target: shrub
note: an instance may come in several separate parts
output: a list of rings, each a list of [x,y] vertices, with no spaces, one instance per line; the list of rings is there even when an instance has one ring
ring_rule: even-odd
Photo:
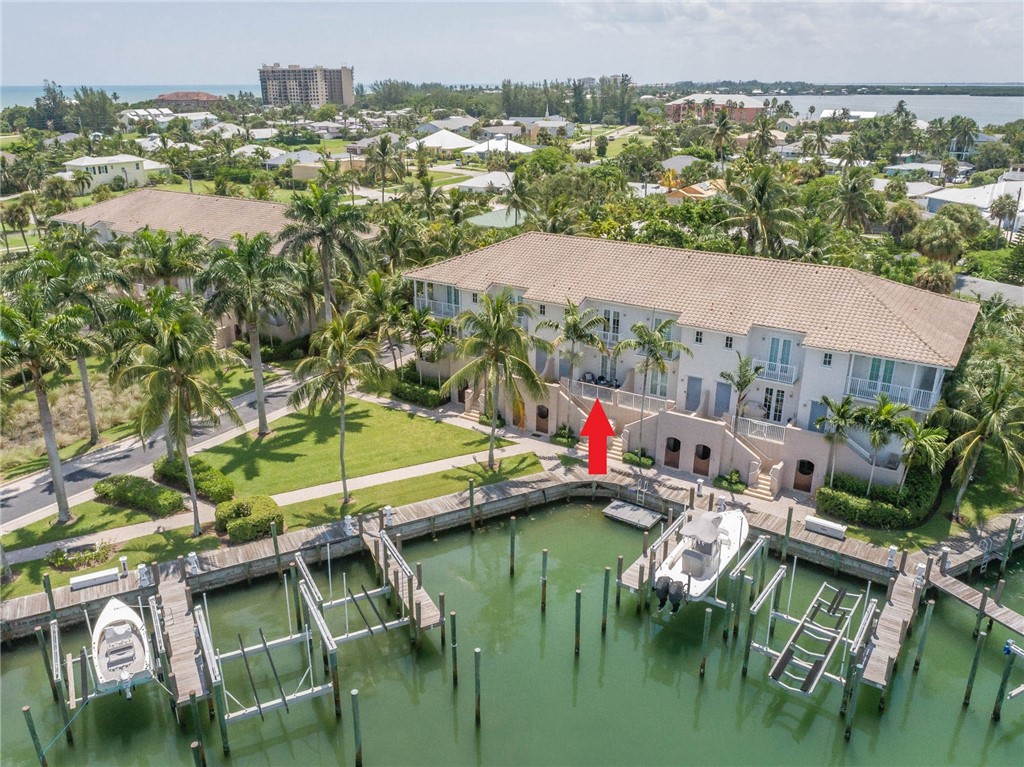
[[[224,533],[228,531],[231,522],[239,519],[276,513],[279,505],[269,496],[258,495],[226,501],[218,504],[215,513],[215,528],[218,533]],[[280,523],[278,529],[282,529]]]
[[[110,543],[102,543],[92,550],[86,550],[70,553],[62,548],[57,548],[51,551],[45,558],[46,564],[55,570],[70,571],[93,566],[105,562],[110,558],[113,548]]]
[[[309,335],[304,335],[284,342],[266,337],[262,337],[260,346],[261,358],[264,363],[280,362],[304,358],[308,353]],[[242,358],[249,360],[251,347],[247,340],[237,340],[231,343],[231,348]]]
[[[197,495],[213,503],[219,503],[233,499],[234,494],[234,485],[232,480],[220,471],[210,466],[200,458],[192,457],[190,461]],[[169,459],[165,456],[154,463],[154,475],[163,482],[188,492],[188,485],[183,461],[179,458]]]
[[[410,362],[400,367],[398,375],[401,380],[407,383],[419,386],[423,386],[437,391],[439,389],[436,377],[429,376],[425,376],[421,382],[421,377],[416,367],[415,362]]]
[[[579,443],[579,439],[570,425],[566,422],[559,426],[554,435],[551,436],[551,442],[569,448],[573,448]]]
[[[184,510],[184,502],[181,494],[169,488],[163,487],[147,479],[132,475],[113,475],[97,482],[94,486],[94,490],[99,498],[114,504],[138,509],[160,517],[169,515]]]
[[[391,386],[391,394],[396,398],[414,404],[430,408],[437,408],[447,403],[449,398],[440,394],[437,389],[400,380]]]
[[[922,523],[932,511],[938,499],[941,478],[922,469],[909,472],[902,494],[896,486],[873,486],[869,497],[867,493],[867,482],[858,478],[843,474],[836,474],[832,489],[824,485],[816,492],[817,510],[825,515],[853,523],[886,529],[900,529],[914,527]]]
[[[284,532],[284,518],[275,501],[268,496],[253,496],[248,498],[240,499],[219,504],[216,511],[216,529],[220,532],[226,531],[232,543],[243,543],[270,536],[272,524],[276,524],[276,530]]]
[[[484,412],[478,417],[478,422],[482,425],[489,427],[492,425],[492,415],[488,412]],[[503,428],[506,426],[506,422],[501,413],[497,413],[497,428]]]
[[[643,448],[628,451],[623,454],[623,462],[629,465],[637,466],[641,468],[649,468],[653,467],[654,463],[653,457],[649,456]]]
[[[735,493],[742,493],[747,487],[738,470],[734,469],[727,475],[718,475],[713,481],[713,486],[722,489]]]

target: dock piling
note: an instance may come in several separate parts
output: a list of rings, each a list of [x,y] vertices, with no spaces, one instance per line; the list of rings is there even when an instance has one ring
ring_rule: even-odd
[[[963,702],[964,707],[969,706],[973,690],[974,683],[987,633],[983,631],[977,635],[977,639],[975,653],[973,658]]]
[[[929,599],[927,603],[919,640],[917,651],[912,671],[917,672],[920,666],[924,650],[926,637],[931,617],[935,602],[934,599]]]
[[[478,728],[481,723],[481,648],[477,647],[474,651],[475,685],[475,721]]]
[[[515,571],[515,544],[516,522],[516,518],[513,514],[510,518],[510,530],[509,553],[509,573],[510,577],[514,577]]]
[[[735,579],[726,576],[725,603],[725,617],[723,627],[722,636],[723,642],[728,643],[730,622],[735,590]]]
[[[1007,695],[1007,689],[1013,665],[1015,661],[1016,655],[1014,651],[1014,644],[1012,640],[1007,640],[1004,646],[1004,652],[1006,659],[992,714],[992,719],[998,723],[1001,718],[1001,710],[1002,704]]]
[[[190,746],[192,756],[195,767],[206,767],[206,760],[202,750],[201,744],[197,741],[193,741]]]
[[[452,639],[451,643],[452,657],[452,681],[453,687],[458,687],[458,671],[457,648],[457,638],[456,611],[450,611],[451,631],[451,635]]]
[[[644,592],[646,587],[645,570],[645,565],[641,564],[639,567],[639,571],[637,599],[637,605],[636,610],[637,614],[640,614],[642,610],[644,599]]]
[[[50,616],[51,620],[56,620],[56,610],[52,586],[49,572],[44,572],[42,577],[43,579],[43,584],[47,599]]]
[[[705,609],[705,616],[702,640],[702,656],[699,672],[702,680],[705,675],[708,652],[709,635],[712,615],[712,608],[709,607]]]
[[[786,560],[793,519],[794,507],[790,505],[787,510],[787,515],[784,538],[783,538],[781,550],[781,560],[784,565]]]
[[[193,750],[195,753],[197,745],[201,758],[201,762],[204,766],[206,761],[202,735],[200,713],[196,694],[195,690],[190,690],[189,695],[189,701],[192,719],[195,732],[195,738]]]
[[[47,647],[45,637],[41,626],[35,626],[33,630],[36,636],[39,647],[42,655],[48,682],[51,689],[52,697],[56,702],[58,694],[53,674],[49,651]]]
[[[860,682],[864,668],[862,663],[857,663],[852,670],[853,675],[853,679],[851,687],[849,707],[846,718],[846,724],[844,737],[848,741],[851,737],[853,721],[855,717],[858,693],[860,686]]]
[[[575,593],[575,636],[574,653],[577,657],[580,652],[581,616],[581,603],[582,593],[581,589],[577,589]]]
[[[607,626],[608,607],[610,587],[611,568],[607,566],[605,568],[603,589],[602,608],[602,613],[601,632],[603,636],[606,632]]]
[[[416,584],[417,588],[422,588],[423,584],[422,569],[422,562],[417,561],[416,564]]]
[[[749,616],[746,637],[742,667],[742,676],[746,678],[748,670],[750,653],[753,640],[753,635],[755,628],[755,624],[757,613],[754,609],[748,609]],[[750,588],[753,592],[754,585],[752,577],[751,580]]]
[[[227,756],[230,752],[226,717],[228,712],[226,702],[223,679],[218,679],[212,684],[222,743],[223,754]]]
[[[355,767],[362,767],[363,761],[363,755],[361,729],[358,700],[358,689],[352,689],[350,694],[352,703],[355,753]]]
[[[1018,522],[1018,518],[1013,518],[1010,523],[1003,549],[1002,555],[999,568],[999,576],[1002,577],[1005,573],[1009,560],[1013,550],[1013,544]]]
[[[643,533],[642,542],[642,555],[647,557],[649,546],[649,532],[645,530]]]
[[[276,521],[271,521],[271,532],[273,543],[277,573],[279,582],[283,579],[283,572]]]
[[[333,693],[336,718],[340,720],[342,716],[341,700],[340,696],[341,690],[339,680],[339,673],[337,657],[337,646],[328,649],[328,657],[331,676],[331,681]]]
[[[299,579],[297,576],[297,570],[296,563],[293,561],[288,564],[289,574],[292,587],[292,597],[295,610],[296,628],[297,632],[303,631],[302,606],[302,601],[300,597],[299,586]]]
[[[469,496],[469,506],[471,531],[475,532],[476,528],[475,509],[475,479],[469,479],[469,488],[468,492]]]
[[[440,626],[440,644],[443,649],[446,643],[446,623],[444,619],[445,611],[445,592],[439,592],[439,613],[441,617]]]
[[[547,588],[547,581],[548,559],[549,550],[545,548],[542,551],[542,563],[541,586],[541,611],[543,614],[546,610]]]
[[[984,618],[990,591],[986,586],[983,590],[979,606],[976,617],[976,620],[972,635],[972,638],[977,638],[979,633],[981,624]]]
[[[743,602],[743,593],[746,580],[746,567],[740,569],[738,581],[736,588],[735,611],[733,629],[733,638],[738,637],[741,611],[740,606]]]
[[[618,555],[617,560],[617,575],[616,579],[615,602],[616,611],[619,609],[621,600],[621,583],[624,561],[623,555]]]
[[[23,706],[22,710],[31,738],[39,762],[42,767],[47,767],[48,763],[44,752],[41,746],[31,713],[30,706]]]

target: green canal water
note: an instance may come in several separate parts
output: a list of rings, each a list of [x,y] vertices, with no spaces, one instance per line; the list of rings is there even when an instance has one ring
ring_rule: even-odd
[[[911,673],[914,644],[900,667],[887,711],[879,714],[877,691],[862,688],[851,742],[847,743],[838,710],[841,690],[823,683],[812,698],[790,695],[767,682],[767,659],[753,653],[748,678],[741,678],[742,646],[721,644],[722,614],[715,612],[707,677],[699,680],[703,606],[689,606],[675,616],[635,614],[635,597],[624,592],[620,610],[611,609],[606,637],[599,633],[603,571],[621,552],[629,562],[640,550],[640,533],[603,518],[600,504],[559,504],[518,520],[516,578],[508,578],[508,521],[493,523],[479,533],[462,532],[406,545],[407,559],[422,562],[427,590],[446,593],[447,607],[458,612],[460,686],[452,689],[450,648],[441,649],[437,630],[430,632],[418,656],[411,651],[407,631],[397,630],[341,646],[339,658],[344,697],[343,720],[337,723],[330,695],[230,726],[231,755],[223,758],[216,723],[203,719],[210,764],[265,765],[354,765],[354,743],[348,689],[359,688],[366,765],[663,764],[1024,765],[1024,699],[1006,702],[1000,724],[989,719],[1003,664],[1002,645],[1009,635],[997,626],[989,638],[968,710],[961,705],[973,651],[971,611],[939,596],[920,673]],[[129,701],[113,695],[91,703],[75,723],[73,748],[60,741],[51,748],[51,765],[189,765],[192,728],[178,729],[160,688],[148,684]],[[59,713],[50,698],[35,640],[2,653],[0,754],[4,765],[36,763],[20,708],[29,703],[45,744],[59,731]],[[285,589],[274,580],[208,595],[215,643],[222,652],[258,642],[260,626],[270,638],[286,632]],[[822,580],[860,590],[864,585],[799,563],[793,584],[791,613],[800,615]],[[353,589],[373,586],[368,558],[335,562],[333,596],[342,595],[342,572]],[[287,692],[295,691],[306,666],[302,650],[294,645],[274,652]],[[246,706],[254,703],[244,666],[236,660],[228,665],[228,690]],[[1006,603],[1024,611],[1024,569],[1018,560],[1009,573]],[[255,657],[252,672],[262,700],[273,698],[276,687],[266,658]],[[474,724],[473,648],[482,648],[482,727]],[[548,607],[545,617],[539,611],[541,549],[550,549]],[[581,655],[573,657],[575,589],[584,591]],[[65,632],[66,652],[86,642],[84,629]],[[328,613],[335,634],[343,631],[345,614],[336,609]],[[313,566],[314,574],[327,597],[327,570]],[[781,647],[788,630],[780,625],[772,644]],[[788,603],[791,579],[786,578],[781,605]],[[1024,671],[1018,664],[1011,685],[1020,684]],[[349,610],[351,627],[361,626],[357,612]],[[761,617],[757,633],[763,639],[767,622]]]

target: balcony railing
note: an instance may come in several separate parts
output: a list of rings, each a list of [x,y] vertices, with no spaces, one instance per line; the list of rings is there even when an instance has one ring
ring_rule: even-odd
[[[772,442],[784,445],[785,427],[781,424],[741,417],[737,423],[737,432],[741,435],[753,438],[763,439]]]
[[[615,346],[620,339],[620,334],[616,331],[608,331],[602,330],[597,332],[598,336],[607,347]]]
[[[426,308],[434,315],[438,317],[456,317],[461,311],[461,305],[427,299],[418,295],[415,300],[416,309],[421,309]]]
[[[597,399],[604,403],[638,411],[642,408],[647,413],[659,412],[669,410],[673,407],[673,402],[667,399],[637,394],[595,384],[591,384],[581,381],[572,381],[570,385],[570,393],[584,399],[592,400]]]
[[[754,359],[755,368],[758,367],[762,368],[758,375],[761,379],[787,384],[791,384],[795,382],[799,374],[799,370],[798,366],[785,364],[758,359]]]
[[[936,395],[933,391],[912,388],[874,380],[850,377],[847,382],[846,393],[860,399],[873,400],[881,393],[886,394],[891,401],[908,405],[914,409],[923,410],[929,410],[934,406]]]

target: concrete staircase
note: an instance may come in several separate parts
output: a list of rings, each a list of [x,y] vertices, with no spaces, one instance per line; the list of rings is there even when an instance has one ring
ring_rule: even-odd
[[[623,443],[621,438],[612,436],[608,443],[607,456],[609,460],[622,461],[623,451]],[[589,452],[589,439],[582,439],[577,448],[582,452]]]
[[[774,496],[771,491],[771,479],[769,475],[764,473],[759,473],[757,484],[749,487],[745,490],[745,494],[764,500],[774,500]]]

